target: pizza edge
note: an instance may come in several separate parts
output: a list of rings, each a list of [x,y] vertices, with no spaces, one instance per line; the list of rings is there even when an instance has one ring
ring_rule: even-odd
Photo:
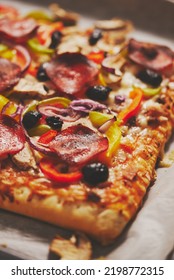
[[[96,205],[92,205],[87,203],[67,203],[62,205],[61,201],[57,202],[57,196],[51,196],[51,197],[42,199],[42,200],[35,198],[29,203],[25,200],[21,198],[18,202],[11,203],[6,199],[1,206],[3,209],[34,218],[46,222],[50,224],[56,225],[70,230],[81,231],[91,236],[95,239],[99,241],[104,245],[106,245],[114,240],[116,236],[118,236],[127,223],[127,220],[121,212],[110,209],[102,209]]]

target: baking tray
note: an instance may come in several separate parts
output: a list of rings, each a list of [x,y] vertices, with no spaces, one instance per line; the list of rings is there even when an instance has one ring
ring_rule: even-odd
[[[18,7],[23,12],[40,7],[44,8],[53,2],[57,2],[66,9],[70,9],[83,15],[80,24],[88,26],[95,19],[108,19],[114,17],[119,17],[131,20],[135,26],[136,30],[132,35],[133,37],[144,40],[165,44],[174,48],[174,41],[173,37],[174,31],[174,25],[173,21],[174,11],[174,4],[166,1],[154,0],[155,1],[143,0],[87,0],[89,1],[70,0],[48,1],[50,0],[34,1],[19,1],[5,1],[6,4],[10,4]],[[49,224],[26,217],[0,210],[0,259],[47,259],[50,241],[58,234],[65,236],[71,235],[71,232]],[[94,254],[94,258],[107,255],[125,242],[128,230],[131,225],[131,223],[114,244],[103,248],[97,243],[93,242]],[[0,1],[0,3],[4,3],[4,1]],[[172,258],[171,253],[169,258]]]

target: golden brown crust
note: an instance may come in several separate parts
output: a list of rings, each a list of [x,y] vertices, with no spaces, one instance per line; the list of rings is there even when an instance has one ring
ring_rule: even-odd
[[[18,202],[14,202],[12,203],[7,200],[3,201],[2,208],[7,210],[48,222],[49,223],[61,226],[65,228],[83,231],[96,239],[100,241],[104,244],[108,244],[120,233],[122,229],[126,224],[127,220],[121,213],[111,209],[103,209],[99,207],[85,203],[68,203],[63,205],[57,202],[57,196],[50,196],[52,197],[42,199],[36,198],[29,202],[22,200],[18,200]]]
[[[149,107],[145,106],[146,109],[142,106],[141,114],[148,117],[148,124],[145,128],[140,124],[130,128],[128,135],[121,144],[110,168],[110,176],[107,184],[100,187],[91,189],[83,183],[71,187],[51,186],[47,183],[38,183],[40,179],[31,175],[27,180],[24,172],[19,173],[10,167],[1,170],[0,178],[1,176],[0,207],[5,209],[35,218],[70,229],[80,230],[92,236],[104,244],[112,242],[121,232],[127,223],[132,219],[141,203],[148,187],[154,177],[155,166],[158,158],[171,134],[174,120],[174,92],[169,91],[164,95],[159,97],[164,100],[162,102],[156,99],[154,105]],[[4,183],[4,171],[11,175],[11,169],[13,173],[13,182]],[[131,136],[131,149],[126,152],[126,141],[130,141]],[[21,181],[15,184],[19,177]],[[33,184],[36,187],[32,188]]]

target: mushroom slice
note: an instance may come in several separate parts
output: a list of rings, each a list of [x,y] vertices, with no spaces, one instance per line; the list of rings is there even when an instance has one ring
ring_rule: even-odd
[[[85,235],[81,233],[77,233],[73,235],[72,235],[70,239],[66,239],[58,235],[52,241],[50,245],[49,254],[49,259],[71,260],[87,260],[91,259],[92,251],[91,243]]]
[[[53,14],[53,17],[54,15],[55,19],[58,19],[64,22],[65,25],[75,25],[79,18],[79,15],[76,13],[69,11],[67,11],[60,7],[58,4],[54,3],[49,6],[49,8]]]
[[[122,54],[117,54],[119,55],[114,55],[106,57],[102,62],[102,66],[105,71],[109,73],[115,74],[117,76],[121,76],[123,75],[122,71],[122,67],[126,64],[126,60],[125,58],[120,55]]]
[[[106,43],[113,46],[121,44],[125,41],[126,37],[125,39],[126,36],[133,28],[132,24],[128,21],[125,21],[118,18],[114,18],[110,20],[102,20],[95,22],[94,27],[98,29],[102,30],[103,37],[102,40],[99,40],[97,46],[100,48],[99,46],[105,42]]]
[[[52,94],[53,94],[53,90],[47,91],[44,85],[44,83],[40,82],[39,82],[33,77],[29,75],[28,74],[25,78],[21,78],[18,83],[14,88],[13,91],[18,93],[19,94],[23,94],[27,93],[30,96],[39,96],[41,98],[47,97],[48,96]]]
[[[130,29],[128,30],[132,29],[132,26],[130,22],[129,21],[125,21],[121,19],[117,18],[114,18],[110,20],[100,20],[96,22],[95,23],[95,27],[104,31],[114,31],[125,30]]]
[[[12,160],[19,169],[23,170],[27,170],[33,168],[31,169],[37,170],[37,168],[36,161],[31,149],[30,148],[29,144],[26,142],[23,149],[14,155],[12,156]]]

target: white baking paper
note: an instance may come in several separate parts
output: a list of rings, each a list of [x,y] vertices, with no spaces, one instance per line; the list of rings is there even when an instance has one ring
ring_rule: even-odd
[[[174,248],[174,164],[172,167],[158,170],[158,175],[156,183],[153,185],[148,193],[146,200],[142,208],[136,217],[126,234],[124,242],[117,247],[117,248],[106,257],[109,259],[135,259],[139,260],[144,259],[150,260],[157,259],[166,259],[172,248]]]

